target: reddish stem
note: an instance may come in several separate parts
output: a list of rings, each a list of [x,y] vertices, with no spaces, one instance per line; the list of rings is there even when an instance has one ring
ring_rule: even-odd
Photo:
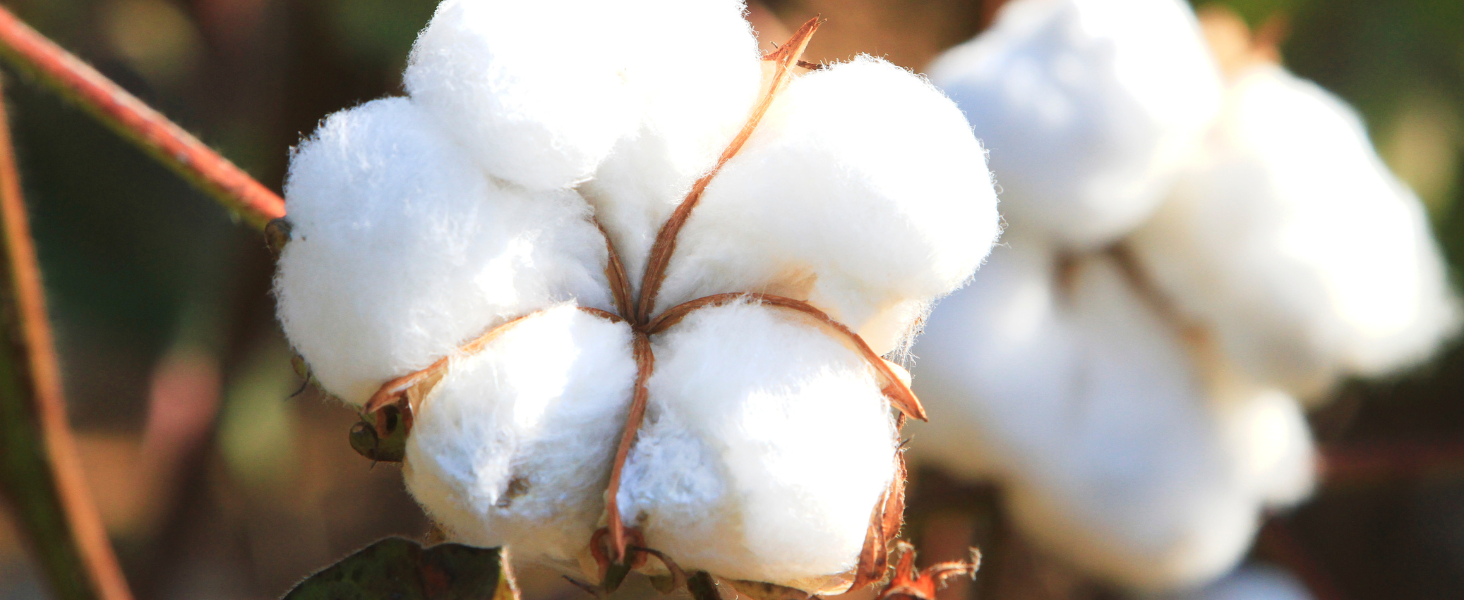
[[[606,508],[608,515],[608,523],[615,560],[624,562],[626,549],[626,534],[618,506],[617,498],[624,467],[644,417],[648,401],[648,381],[654,369],[654,357],[648,335],[637,331],[634,338],[634,355],[638,370],[630,409],[616,453],[606,493]]]
[[[697,180],[687,196],[660,229],[651,250],[641,284],[641,291],[635,319],[638,323],[649,322],[657,297],[676,247],[678,235],[707,186],[725,164],[737,154],[752,134],[782,88],[792,77],[792,70],[822,21],[817,16],[801,26],[783,46],[764,56],[764,60],[773,62],[776,70],[768,88],[740,131],[720,156],[713,168]]]
[[[57,596],[70,599],[130,600],[131,596],[87,484],[69,426],[35,249],[29,228],[4,107],[0,101],[0,234],[3,238],[3,276],[1,280],[4,344],[0,352],[0,487],[16,512],[16,516]]]
[[[0,8],[0,55],[15,66],[31,74],[121,135],[139,146],[159,161],[240,215],[253,226],[261,229],[271,220],[285,215],[285,205],[280,197],[181,128],[109,80],[94,69],[29,27],[4,8]]]
[[[1425,471],[1440,469],[1464,469],[1464,442],[1435,443],[1421,442],[1392,442],[1327,447],[1320,450],[1318,458],[1320,477],[1326,484],[1332,485],[1360,481],[1413,476]]]

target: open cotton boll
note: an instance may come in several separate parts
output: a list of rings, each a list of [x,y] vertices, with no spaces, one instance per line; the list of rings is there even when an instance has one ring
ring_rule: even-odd
[[[636,133],[621,139],[591,180],[580,187],[583,194],[595,205],[596,214],[620,252],[633,281],[638,282],[651,247],[660,228],[700,176],[709,170],[744,124],[759,96],[764,72],[756,39],[743,15],[744,5],[740,0],[644,0],[658,7],[649,11],[662,25],[641,51],[646,57],[628,74],[638,93],[642,94],[647,105]]]
[[[918,76],[879,59],[864,57],[796,78],[775,102],[741,152],[727,163],[710,185],[682,231],[661,292],[658,309],[706,295],[742,291],[762,291],[805,299],[860,334],[878,354],[895,349],[930,301],[955,289],[981,264],[998,232],[995,194],[981,148],[955,105]]]
[[[1263,565],[1246,565],[1217,581],[1196,590],[1162,597],[1165,600],[1312,600],[1313,596],[1302,582],[1290,574],[1275,567]]]
[[[1016,0],[1005,5],[990,30],[946,53],[928,68],[932,80],[960,104],[975,131],[991,153],[991,167],[1003,189],[1007,216],[1012,223],[1050,235],[1059,244],[1081,249],[1098,248],[1115,240],[1146,217],[1161,199],[1183,157],[1197,141],[1219,105],[1220,80],[1189,7],[1181,0]]]
[[[1229,569],[1247,549],[1263,506],[1305,490],[1310,483],[1309,441],[1296,407],[1276,406],[1278,394],[1236,383],[1220,390],[1208,384],[1182,339],[1131,288],[1115,262],[1101,255],[1079,259],[1058,290],[1051,253],[1022,235],[1009,238],[1012,248],[999,248],[970,287],[945,300],[933,314],[916,348],[915,387],[931,413],[942,417],[912,430],[914,458],[943,463],[962,473],[994,477],[1005,483],[1014,520],[1034,541],[1091,572],[1133,588],[1159,590],[1199,583]],[[1266,436],[1277,433],[1292,436],[1273,441]]]
[[[574,569],[604,510],[604,490],[636,376],[629,326],[584,313],[573,306],[561,306],[516,323],[480,353],[457,360],[416,411],[414,428],[409,438],[404,473],[409,490],[452,540],[483,547],[510,546],[516,558],[538,560]]]
[[[1235,84],[1219,123],[1196,163],[1188,169],[1162,210],[1134,236],[1132,245],[1159,286],[1189,318],[1213,329],[1228,355],[1255,378],[1281,384],[1298,393],[1315,394],[1343,374],[1377,375],[1421,361],[1457,328],[1458,316],[1441,257],[1419,200],[1391,175],[1377,157],[1357,116],[1335,97],[1273,65],[1254,69]]]
[[[893,478],[897,449],[892,415],[870,367],[862,358],[803,315],[762,306],[737,304],[699,310],[655,341],[656,370],[649,382],[649,410],[628,462],[619,496],[622,517],[642,530],[648,545],[669,554],[686,570],[705,570],[725,578],[775,583],[815,593],[840,592],[849,585],[875,508]]]
[[[465,149],[469,155],[496,177],[538,190],[564,187],[589,178],[617,141],[636,127],[644,103],[625,75],[636,59],[624,39],[653,36],[655,32],[634,27],[642,13],[631,3],[584,0],[444,0],[416,42],[404,78],[406,88]]]
[[[386,381],[425,367],[500,322],[564,301],[577,300],[581,305],[611,308],[603,270],[607,255],[603,240],[590,220],[587,204],[572,191],[530,192],[497,184],[469,161],[407,98],[377,100],[331,116],[293,154],[285,192],[293,238],[281,255],[275,284],[279,317],[286,334],[325,388],[348,402],[361,404]]]

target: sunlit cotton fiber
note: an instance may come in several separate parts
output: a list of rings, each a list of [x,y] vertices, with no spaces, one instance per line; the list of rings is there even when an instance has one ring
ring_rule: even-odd
[[[877,354],[893,351],[924,313],[928,302],[959,287],[987,255],[997,231],[996,199],[981,149],[952,101],[909,72],[879,59],[864,57],[797,78],[777,100],[747,145],[711,183],[685,229],[660,297],[660,308],[711,294],[740,291],[765,291],[806,300],[862,335]]]
[[[629,325],[609,322],[566,305],[516,323],[481,353],[459,359],[423,403],[410,436],[404,474],[407,486],[436,522],[455,540],[487,548],[511,544],[515,553],[576,567],[604,510],[604,490],[636,373]]]
[[[785,79],[764,119],[711,183],[680,236],[657,310],[615,315],[607,237],[638,287],[657,233],[697,180],[711,173],[768,91],[777,71],[759,56],[740,1],[517,2],[447,0],[418,40],[405,78],[409,97],[376,101],[330,116],[294,155],[286,191],[293,230],[275,283],[285,332],[327,391],[359,406],[397,378],[420,375],[406,396],[414,417],[404,467],[408,488],[452,541],[510,548],[516,560],[546,562],[595,583],[603,575],[590,547],[593,534],[609,524],[606,497],[637,374],[634,337],[647,334],[655,354],[644,427],[634,436],[616,503],[636,538],[686,568],[819,593],[849,587],[874,514],[897,472],[895,421],[882,382],[854,339],[816,316],[743,298],[694,311],[660,331],[641,318],[705,294],[759,292],[802,298],[867,336],[880,354],[900,348],[932,302],[970,278],[997,234],[996,198],[983,151],[955,106],[919,76],[868,57]]]
[[[858,354],[799,313],[762,306],[739,304],[696,312],[657,341],[657,371],[651,380],[648,419],[629,461],[621,497],[623,518],[641,526],[649,544],[673,555],[683,568],[704,570],[735,579],[770,582],[815,592],[841,592],[849,583],[875,507],[894,475],[897,443],[889,405],[867,364]]]
[[[361,404],[387,380],[424,367],[486,331],[490,326],[570,299],[589,307],[612,308],[602,265],[607,253],[584,201],[572,191],[530,192],[489,179],[410,99],[395,98],[374,101],[331,116],[293,154],[285,191],[293,234],[280,259],[276,284],[279,317],[285,332],[325,388],[350,403]]]
[[[1205,48],[1193,13],[1182,0],[1015,0],[1005,5],[991,28],[973,40],[947,52],[928,68],[932,80],[961,105],[977,135],[991,152],[991,166],[1003,191],[1004,213],[1011,222],[1051,237],[1056,243],[1077,248],[1096,248],[1116,240],[1146,217],[1162,199],[1176,169],[1207,126],[1219,104],[1220,78]]]

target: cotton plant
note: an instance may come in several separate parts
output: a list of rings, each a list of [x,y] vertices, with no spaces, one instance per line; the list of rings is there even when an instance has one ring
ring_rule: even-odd
[[[1204,28],[1180,0],[1017,0],[1002,10],[990,31],[939,59],[930,69],[932,79],[958,101],[989,150],[1010,228],[972,285],[940,303],[915,349],[915,389],[941,419],[912,431],[915,456],[968,477],[999,480],[1015,524],[1041,547],[1091,573],[1139,591],[1158,592],[1199,586],[1229,571],[1246,551],[1264,514],[1300,502],[1313,488],[1315,453],[1303,410],[1343,378],[1387,375],[1423,362],[1457,326],[1457,309],[1421,204],[1380,162],[1357,115],[1340,100],[1280,67],[1276,52],[1235,21],[1207,16]]]
[[[874,57],[818,66],[797,61],[818,22],[764,57],[736,0],[545,1],[446,0],[418,38],[404,76],[407,97],[375,100],[330,116],[293,152],[286,189],[290,226],[276,281],[279,321],[318,385],[371,417],[353,432],[353,445],[371,457],[402,460],[406,486],[450,540],[481,546],[507,546],[516,559],[547,563],[610,591],[630,568],[675,581],[686,572],[709,572],[750,593],[837,593],[884,576],[887,549],[901,523],[904,470],[898,431],[906,418],[926,418],[902,368],[881,358],[904,350],[931,302],[963,284],[984,259],[997,233],[996,197],[983,150],[957,106],[922,78]]]

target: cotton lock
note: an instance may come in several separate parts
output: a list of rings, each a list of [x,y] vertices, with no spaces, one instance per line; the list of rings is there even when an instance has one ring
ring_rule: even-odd
[[[897,369],[879,357],[906,347],[931,302],[961,286],[983,261],[998,231],[996,198],[985,154],[956,105],[922,78],[870,56],[808,72],[791,66],[817,24],[812,22],[779,51],[761,57],[739,1],[445,1],[417,41],[405,75],[408,97],[377,100],[332,115],[294,151],[285,193],[294,235],[281,255],[276,288],[284,331],[326,391],[369,412],[394,402],[410,416],[404,473],[408,488],[450,539],[479,546],[507,545],[517,559],[544,562],[594,582],[618,553],[655,549],[684,569],[818,593],[840,593],[861,579],[872,525],[903,473],[894,409],[924,415]],[[667,566],[652,558],[641,569],[662,574]]]

